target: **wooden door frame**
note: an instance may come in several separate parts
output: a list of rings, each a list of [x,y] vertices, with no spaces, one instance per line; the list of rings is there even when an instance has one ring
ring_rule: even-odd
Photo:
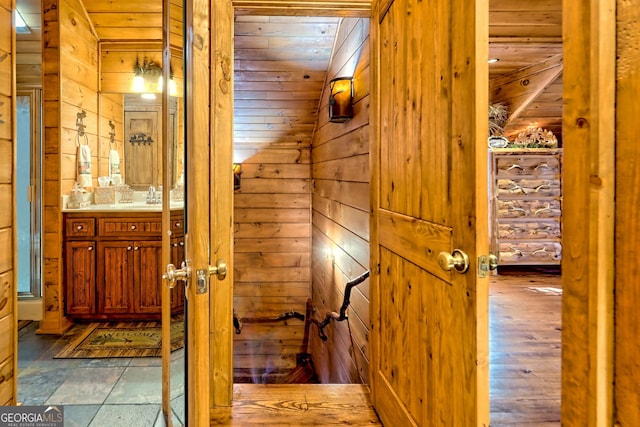
[[[616,142],[616,0],[563,0],[563,9],[572,13],[563,13],[564,89],[563,129],[564,153],[563,169],[562,272],[562,377],[561,418],[564,425],[580,426],[613,425],[614,410],[613,390],[614,313],[613,309],[615,252],[614,247],[615,206]]]
[[[613,387],[610,380],[612,368],[611,349],[613,345],[611,299],[614,279],[608,269],[606,251],[610,249],[613,233],[610,212],[605,207],[611,199],[611,191],[603,191],[595,198],[589,198],[591,183],[589,167],[597,168],[602,179],[611,179],[615,173],[615,164],[612,165],[611,148],[596,144],[601,135],[593,130],[585,136],[584,122],[577,120],[571,123],[571,115],[565,112],[565,159],[571,159],[564,164],[580,164],[575,171],[568,169],[569,179],[565,179],[565,194],[577,194],[576,201],[588,207],[587,227],[591,239],[575,249],[570,239],[577,235],[565,234],[563,245],[565,249],[563,260],[565,299],[563,303],[563,351],[583,349],[584,345],[575,330],[582,329],[588,335],[587,352],[580,359],[585,362],[570,371],[563,362],[563,415],[584,414],[579,418],[573,418],[577,425],[585,425],[584,420],[610,420]],[[233,37],[233,10],[248,14],[293,15],[297,14],[336,15],[335,3],[304,0],[287,2],[248,0],[232,1],[232,9],[227,8],[232,0],[214,0],[211,11],[206,1],[194,0],[203,20],[214,16],[216,21],[212,23],[214,38],[197,38],[200,48],[208,46],[206,42],[211,41],[211,79],[202,80],[196,85],[191,75],[191,84],[201,92],[203,87],[219,88],[228,85],[225,93],[218,89],[209,91],[211,104],[215,110],[211,115],[211,135],[198,135],[208,141],[232,140],[232,134],[223,137],[222,132],[232,132],[233,108],[233,80],[232,76],[233,46],[225,45]],[[217,352],[211,351],[209,359],[188,359],[189,368],[198,381],[188,386],[189,400],[190,425],[208,425],[210,407],[231,405],[233,379],[231,354],[228,350],[220,360]],[[208,343],[207,352],[221,342],[214,329],[231,322],[230,310],[231,302],[221,310],[216,310],[217,302],[229,300],[229,289],[212,288],[209,299],[196,314],[202,322],[209,321],[209,307],[212,311],[211,331],[194,337],[194,343]],[[610,75],[611,59],[596,65],[601,72],[595,75],[587,74],[584,88],[592,96],[585,99],[599,100],[588,119],[601,124],[615,112],[615,106],[607,101],[609,92],[604,79]],[[584,26],[584,14],[565,14],[565,36],[572,35],[567,41],[588,39],[589,33],[599,29],[601,37],[588,44],[591,49],[610,45],[611,39],[615,40],[615,20],[612,28],[594,19]],[[353,0],[345,3],[342,16],[369,16],[370,2]],[[565,47],[565,64],[588,66],[597,59],[590,58],[590,49],[579,50],[584,54],[575,64],[572,50]],[[583,273],[589,259],[598,259],[598,255],[603,256],[594,271],[589,270],[585,281],[574,281],[575,277],[568,275],[573,271]],[[581,10],[604,10],[613,0],[581,0]],[[584,224],[583,210],[576,212],[568,208],[563,217],[563,224]],[[585,285],[592,298],[571,306],[571,293]],[[565,100],[580,94],[580,87],[565,85]],[[592,315],[594,322],[585,329],[583,321],[570,322],[571,319],[583,319]],[[583,389],[576,396],[571,391],[570,380]],[[595,361],[597,369],[585,370],[585,366]],[[611,129],[606,127],[597,129],[609,136]],[[231,263],[232,247],[224,249]],[[219,362],[223,363],[209,371],[209,364]],[[595,146],[580,143],[584,137]],[[215,194],[210,207],[213,213],[216,198]],[[564,0],[564,10],[568,9],[570,0]],[[593,402],[596,409],[584,411]],[[576,162],[584,157],[588,158],[586,162]],[[225,172],[213,170],[212,175]],[[210,35],[203,29],[202,34]],[[571,133],[572,125],[576,133]],[[229,201],[217,200],[225,204]]]

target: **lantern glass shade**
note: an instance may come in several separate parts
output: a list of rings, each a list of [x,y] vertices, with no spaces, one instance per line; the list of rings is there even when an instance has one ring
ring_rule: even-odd
[[[353,91],[352,78],[348,77],[339,77],[330,81],[329,114],[329,122],[343,123],[349,120],[353,117],[353,107],[352,109]]]

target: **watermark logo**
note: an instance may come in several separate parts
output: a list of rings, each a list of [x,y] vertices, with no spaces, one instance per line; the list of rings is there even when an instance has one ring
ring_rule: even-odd
[[[64,427],[64,408],[60,406],[48,406],[0,406],[0,427]]]

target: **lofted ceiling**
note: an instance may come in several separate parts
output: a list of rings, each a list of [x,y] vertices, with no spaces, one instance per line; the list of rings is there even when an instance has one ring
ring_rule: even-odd
[[[237,143],[249,145],[276,140],[309,144],[338,23],[338,18],[294,16],[305,12],[294,8],[281,10],[281,16],[260,16],[259,13],[276,14],[279,10],[259,8],[279,4],[273,1],[236,0],[235,45],[235,135]],[[499,58],[498,62],[489,65],[490,102],[502,102],[508,105],[512,116],[506,130],[510,136],[532,124],[549,129],[561,137],[562,97],[562,0],[489,0],[489,57]],[[82,0],[99,40],[113,42],[135,42],[161,39],[162,6],[160,0]],[[17,7],[32,30],[31,34],[17,36],[18,86],[37,86],[37,80],[41,74],[41,45],[40,0],[17,0]],[[180,37],[181,0],[171,0],[172,37]],[[365,15],[367,0],[351,0],[347,4],[363,6],[356,14]],[[335,13],[345,16],[351,14],[339,9],[319,11],[320,16]]]

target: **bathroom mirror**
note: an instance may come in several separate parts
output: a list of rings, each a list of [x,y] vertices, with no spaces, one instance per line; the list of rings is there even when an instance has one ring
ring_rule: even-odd
[[[122,181],[134,190],[146,191],[150,186],[159,187],[162,183],[162,155],[165,145],[162,136],[162,54],[161,45],[155,42],[143,43],[110,43],[100,44],[100,115],[99,176],[108,176],[113,174],[114,159],[119,160]],[[172,50],[169,113],[169,139],[166,143],[169,154],[169,174],[172,189],[180,179],[183,169],[184,135],[182,123],[184,114],[182,98],[182,51]]]

